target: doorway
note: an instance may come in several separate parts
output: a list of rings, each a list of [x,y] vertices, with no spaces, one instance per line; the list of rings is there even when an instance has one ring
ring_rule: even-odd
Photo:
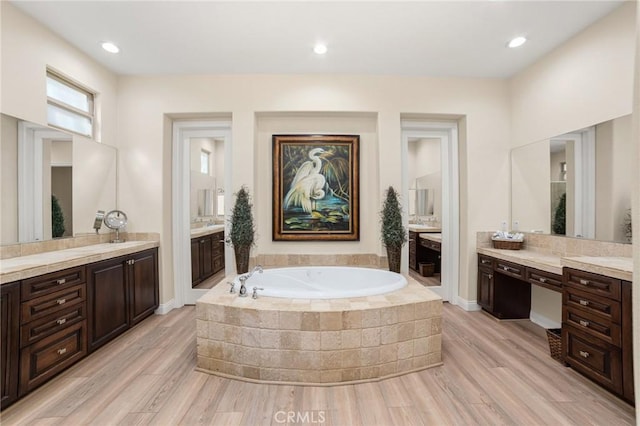
[[[173,307],[178,308],[188,304],[195,304],[196,300],[207,292],[207,288],[192,288],[191,234],[192,222],[199,221],[211,222],[226,228],[225,214],[231,202],[231,168],[223,166],[231,163],[231,121],[173,121],[172,152],[172,232],[174,295]],[[192,169],[197,169],[199,174],[204,174],[205,161],[203,153],[219,152],[219,157],[217,161],[210,157],[207,162],[209,169],[205,172],[210,177],[199,176],[198,184],[192,188]],[[231,250],[225,250],[224,263],[225,270],[229,270],[232,264]],[[214,168],[218,169],[215,174],[221,178],[214,178],[211,172]],[[210,148],[205,150],[203,141],[208,141]],[[201,195],[203,200],[200,210],[198,200]],[[204,181],[207,187],[199,188]],[[197,146],[196,155],[191,154]]]
[[[429,287],[446,301],[454,303],[458,296],[459,266],[459,182],[458,151],[458,128],[456,122],[445,122],[406,120],[401,120],[402,146],[402,192],[403,209],[409,213],[413,212],[416,220],[427,222],[424,227],[439,228],[441,241],[440,250],[440,283]],[[423,143],[419,141],[425,141],[425,147],[429,148],[438,146],[438,150],[430,150],[439,154],[439,168],[434,166],[438,159],[430,158],[434,164],[426,169],[427,173],[421,175],[414,170],[413,183],[410,179],[411,162],[409,156],[411,143]],[[417,192],[410,193],[410,187],[414,192],[418,189],[430,189],[433,195],[433,202],[427,201],[426,206],[410,205],[410,200]],[[402,272],[408,273],[408,262],[409,250],[405,247],[403,251]],[[434,173],[435,169],[439,169],[439,173]],[[408,218],[404,226],[408,226]],[[435,196],[440,193],[440,197]]]

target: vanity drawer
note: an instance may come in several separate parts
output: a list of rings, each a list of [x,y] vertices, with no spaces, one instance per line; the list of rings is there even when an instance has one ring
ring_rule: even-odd
[[[478,266],[481,267],[486,268],[493,269],[493,267],[494,259],[488,256],[480,254],[478,254]]]
[[[621,284],[620,280],[613,278],[587,272],[575,270],[570,268],[564,268],[564,284],[568,286],[602,296],[620,301],[621,289]]]
[[[569,364],[578,371],[598,382],[605,387],[610,389],[619,394],[622,392],[622,382],[621,353],[620,349],[580,331],[567,324],[563,324],[563,343],[565,350],[565,362]]]
[[[22,349],[21,353],[20,378],[20,393],[23,394],[33,389],[85,356],[87,351],[86,321],[83,321],[45,338],[34,344]]]
[[[441,250],[441,243],[436,242],[431,240],[420,238],[419,241],[420,245],[423,247],[440,252]]]
[[[563,303],[567,309],[572,308],[581,310],[599,316],[620,325],[621,317],[621,307],[619,302],[608,298],[595,295],[595,294],[565,286],[563,294]]]
[[[86,303],[79,302],[60,311],[31,322],[21,327],[21,347],[29,345],[41,339],[57,332],[86,319]]]
[[[532,284],[540,286],[556,291],[561,292],[562,290],[562,276],[548,272],[539,270],[532,268],[526,268],[526,280]]]
[[[524,279],[525,272],[525,268],[524,266],[505,261],[496,259],[495,264],[495,271],[511,276],[515,278]]]
[[[25,301],[48,294],[53,291],[56,291],[71,287],[85,282],[85,266],[59,271],[36,277],[23,280],[21,290],[21,300]]]
[[[86,284],[80,284],[64,290],[59,291],[33,299],[21,304],[21,319],[23,324],[61,311],[71,305],[86,301]]]
[[[577,309],[572,307],[566,307],[563,311],[563,322],[572,326],[603,341],[621,348],[621,326],[615,323],[610,320],[581,309]]]

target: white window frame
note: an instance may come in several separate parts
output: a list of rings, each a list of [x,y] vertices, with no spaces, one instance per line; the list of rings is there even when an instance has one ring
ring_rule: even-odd
[[[51,78],[68,87],[73,90],[86,95],[89,100],[89,111],[84,111],[66,103],[58,99],[47,96],[47,105],[51,105],[64,110],[73,115],[80,116],[89,119],[90,125],[90,134],[85,134],[55,123],[48,122],[49,126],[60,129],[91,138],[95,138],[95,101],[96,93],[74,82],[68,78],[50,69],[47,69],[46,78]]]

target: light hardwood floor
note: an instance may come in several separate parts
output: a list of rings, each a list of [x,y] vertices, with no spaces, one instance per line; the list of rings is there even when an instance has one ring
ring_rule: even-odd
[[[311,387],[254,384],[217,377],[195,371],[195,308],[187,307],[172,311],[167,316],[153,316],[4,411],[1,417],[2,425],[26,424],[31,425],[132,424],[147,425],[202,424],[225,425],[287,425],[287,416],[296,423],[335,425],[467,425],[480,424],[537,425],[541,424],[618,425],[635,423],[634,408],[549,357],[544,330],[527,321],[497,321],[482,312],[469,313],[445,303],[443,331],[443,366],[374,383],[328,387]]]

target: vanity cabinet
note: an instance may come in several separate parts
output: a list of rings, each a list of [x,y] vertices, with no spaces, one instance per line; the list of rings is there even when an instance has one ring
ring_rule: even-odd
[[[153,313],[158,306],[158,289],[157,248],[129,255],[107,260],[88,265],[87,270],[88,291],[90,303],[88,309],[88,348],[90,353],[113,339],[140,321]]]
[[[441,273],[441,243],[437,241],[430,240],[425,238],[419,238],[419,253],[418,257],[419,259],[418,263],[430,263],[434,264],[434,272],[437,274]]]
[[[224,231],[191,239],[191,258],[192,286],[196,286],[201,282],[225,268],[224,267]]]
[[[477,294],[478,303],[482,308],[491,313],[493,312],[494,287],[493,274],[493,259],[479,254],[478,259],[478,287]]]
[[[409,268],[415,271],[418,271],[417,250],[418,232],[409,231]]]
[[[627,400],[633,402],[634,398],[633,390],[631,304],[631,283],[605,276],[564,267],[564,282],[562,318],[563,323],[562,332],[564,360],[571,367]]]
[[[478,280],[477,294],[478,304],[487,312],[500,319],[520,319],[529,318],[531,305],[531,291],[530,284],[526,279],[526,267],[521,265],[479,254],[478,259]]]
[[[14,283],[4,284],[0,287],[1,298],[0,313],[1,343],[0,341],[1,362],[0,366],[1,376],[1,389],[0,408],[4,408],[13,402],[18,399],[19,355],[20,283],[15,281]]]
[[[85,267],[81,266],[36,277],[23,280],[21,284],[20,335],[20,362],[19,395],[24,395],[87,355],[87,324],[86,320],[87,294],[85,275]]]

